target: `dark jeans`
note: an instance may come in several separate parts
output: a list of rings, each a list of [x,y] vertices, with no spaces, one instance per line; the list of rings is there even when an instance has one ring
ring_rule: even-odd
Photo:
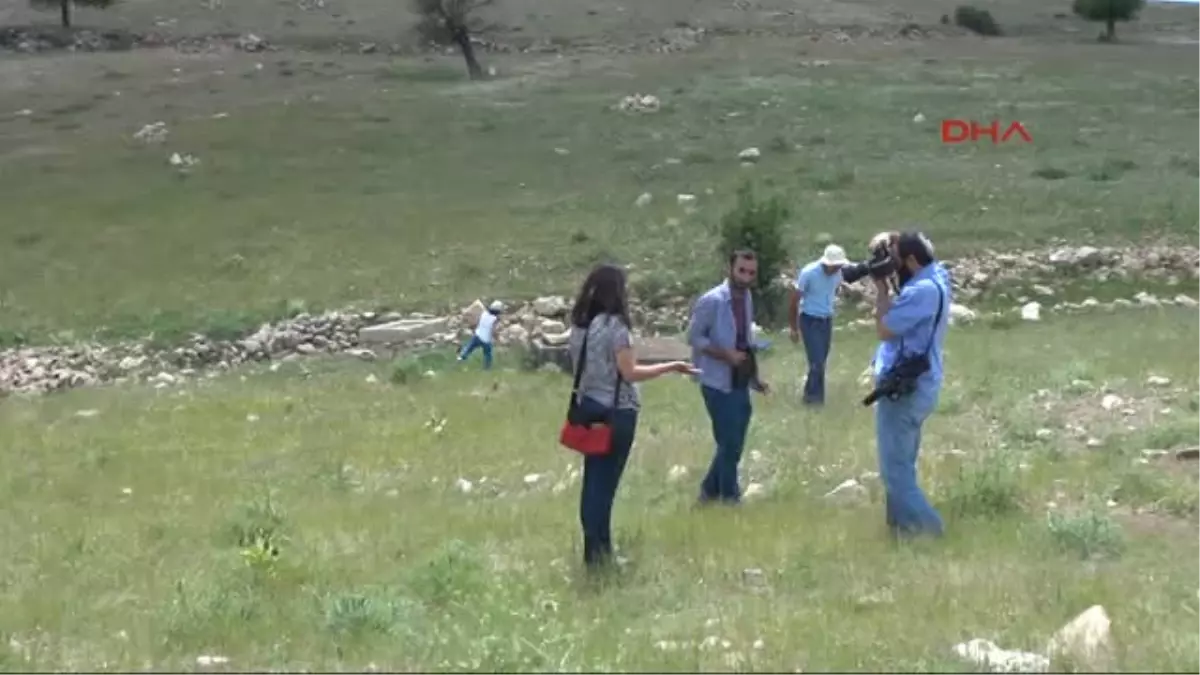
[[[461,351],[458,357],[460,361],[464,361],[478,348],[482,349],[484,369],[490,369],[493,361],[493,348],[492,344],[482,341],[477,335],[472,335],[470,340]]]
[[[612,418],[612,447],[610,453],[600,456],[588,456],[584,458],[580,506],[580,514],[584,543],[584,561],[591,568],[611,560],[613,552],[611,537],[611,517],[615,496],[635,437],[639,411],[630,409],[617,409]],[[580,405],[586,415],[602,415],[608,407],[584,395]]]
[[[823,403],[825,398],[825,373],[827,360],[831,349],[832,333],[832,319],[817,317],[806,314],[800,314],[800,328],[808,363],[808,370],[804,388],[804,402],[809,403]]]
[[[738,482],[738,468],[752,415],[752,407],[749,388],[736,388],[727,393],[702,385],[701,390],[712,426],[712,431],[716,446],[710,469],[702,482],[700,497],[702,501],[714,501],[739,502],[741,494]]]

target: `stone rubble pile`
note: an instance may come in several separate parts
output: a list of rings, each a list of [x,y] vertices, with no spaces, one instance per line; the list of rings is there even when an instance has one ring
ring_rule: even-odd
[[[186,380],[202,372],[215,374],[245,363],[287,361],[311,355],[339,354],[373,361],[381,350],[436,348],[453,349],[467,339],[486,304],[478,299],[463,310],[445,315],[384,313],[352,310],[300,315],[275,324],[264,324],[251,334],[223,341],[197,334],[178,345],[158,348],[148,340],[110,344],[90,343],[22,347],[0,350],[0,393],[43,393],[110,382],[147,381],[163,387]],[[950,261],[957,301],[950,309],[953,321],[966,324],[989,314],[968,308],[971,301],[1008,292],[1008,288],[1043,280],[1046,285],[1033,284],[1038,300],[1016,296],[1009,312],[1026,320],[1038,320],[1044,311],[1073,311],[1130,307],[1198,306],[1194,293],[1200,273],[1200,251],[1194,247],[1151,246],[1132,249],[1060,246],[1042,252],[994,253]],[[568,370],[566,351],[569,299],[559,296],[546,296],[507,307],[496,332],[497,345],[525,347],[533,366],[552,364]],[[1064,280],[1152,280],[1181,286],[1173,297],[1159,297],[1144,291],[1106,303],[1090,298],[1077,302],[1055,302],[1054,287]],[[675,292],[634,300],[633,318],[646,335],[677,333],[685,328],[691,297]],[[870,309],[871,284],[861,283],[851,287],[843,300]],[[849,320],[848,327],[870,325],[870,319]],[[790,282],[791,275],[783,276],[780,283]],[[1183,291],[1184,279],[1192,294]]]

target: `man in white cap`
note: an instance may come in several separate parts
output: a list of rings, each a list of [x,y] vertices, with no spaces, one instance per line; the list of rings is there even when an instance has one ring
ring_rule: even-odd
[[[493,359],[493,338],[496,325],[503,310],[503,305],[499,300],[495,300],[489,306],[486,311],[482,312],[470,341],[464,347],[458,356],[458,361],[465,361],[476,348],[480,348],[483,353],[483,365],[485,370],[491,368]]]
[[[844,249],[834,244],[828,244],[821,258],[802,267],[797,276],[790,305],[789,320],[791,339],[797,343],[802,336],[808,363],[808,370],[804,388],[803,401],[806,405],[823,405],[825,395],[825,367],[831,348],[833,318],[836,292],[842,282],[842,269],[848,262]]]

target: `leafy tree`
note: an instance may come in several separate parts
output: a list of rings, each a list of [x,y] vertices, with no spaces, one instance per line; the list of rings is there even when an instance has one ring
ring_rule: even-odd
[[[416,29],[422,37],[437,44],[456,44],[463,55],[471,79],[483,79],[484,71],[477,59],[470,37],[469,23],[474,12],[483,7],[493,4],[494,0],[411,0],[414,10],[421,17]]]
[[[73,5],[95,8],[105,9],[115,4],[117,0],[30,0],[32,6],[39,9],[48,10],[59,9],[61,18],[61,25],[65,28],[70,28],[72,24]]]
[[[1144,6],[1146,0],[1073,0],[1072,9],[1075,14],[1090,21],[1103,21],[1106,25],[1106,33],[1100,38],[1106,42],[1112,42],[1116,40],[1115,31],[1115,22],[1120,21],[1130,21],[1135,19],[1140,11]]]

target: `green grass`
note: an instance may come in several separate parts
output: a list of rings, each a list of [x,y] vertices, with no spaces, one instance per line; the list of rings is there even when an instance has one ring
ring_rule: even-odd
[[[870,413],[855,382],[873,347],[868,331],[839,331],[830,368],[829,406],[817,413],[799,407],[803,357],[783,338],[765,364],[778,393],[758,401],[742,476],[766,489],[738,511],[691,508],[712,445],[695,385],[676,379],[646,384],[638,440],[614,513],[619,547],[632,566],[612,584],[588,584],[578,572],[578,461],[555,443],[568,382],[559,375],[519,372],[520,350],[502,350],[491,374],[436,352],[391,363],[325,358],[245,370],[166,389],[127,385],[0,400],[0,671],[51,670],[830,671],[961,671],[952,645],[979,636],[1013,649],[1040,650],[1051,632],[1094,603],[1111,614],[1119,670],[1197,672],[1196,533],[1200,495],[1194,464],[1144,459],[1142,451],[1193,445],[1200,402],[1195,311],[1142,309],[1022,322],[1010,316],[951,331],[948,381],[924,437],[921,477],[949,524],[944,541],[896,547],[885,536]],[[0,344],[152,334],[165,345],[196,329],[227,339],[265,320],[337,306],[436,310],[476,299],[570,292],[593,261],[624,261],[636,290],[687,295],[717,278],[716,225],[745,179],[784,198],[795,215],[785,234],[793,256],[807,258],[831,235],[851,252],[876,231],[921,222],[947,258],[1065,241],[1124,246],[1160,236],[1195,243],[1198,130],[1194,45],[1162,43],[1162,35],[1194,36],[1195,14],[1149,6],[1115,46],[1092,43],[1092,27],[1024,1],[995,11],[1007,38],[881,39],[899,29],[893,10],[929,27],[956,2],[901,0],[884,10],[853,2],[826,3],[789,17],[723,3],[655,1],[618,10],[609,3],[504,0],[486,17],[492,36],[521,46],[553,40],[567,53],[484,54],[500,78],[469,84],[457,56],[385,57],[408,19],[397,3],[225,3],[225,7],[157,0],[79,14],[81,23],[139,28],[169,16],[177,33],[256,32],[282,45],[379,42],[376,56],[295,51],[184,56],[156,51],[4,58],[0,63]],[[970,305],[1008,308],[1035,283],[1053,284],[1060,299],[1195,294],[1195,287],[1136,278],[1100,284],[1078,279],[1027,279]],[[942,146],[936,130],[941,118],[1021,120],[1035,144]],[[684,55],[572,50],[575,45],[651,40],[683,18],[723,35]],[[869,486],[869,504],[836,508],[821,495],[851,476]],[[656,115],[621,115],[611,107],[633,92],[659,95],[665,107]],[[130,136],[157,119],[171,130],[166,145],[142,146]],[[196,154],[201,163],[184,175],[165,165],[171,152]],[[851,42],[807,39],[820,26],[849,28]],[[740,168],[735,155],[749,145],[764,152],[757,167]],[[676,193],[698,195],[695,214],[676,205]],[[226,666],[198,666],[199,655],[228,656]],[[1099,406],[1108,391],[1126,400],[1113,412]],[[1169,388],[1144,385],[1149,373],[1172,378]],[[736,36],[740,29],[768,26],[774,35]],[[33,16],[18,2],[11,23]]]
[[[692,509],[695,489],[712,451],[695,386],[677,379],[647,383],[637,444],[614,513],[619,548],[633,562],[620,580],[600,588],[584,583],[578,570],[577,461],[555,442],[567,381],[561,376],[513,371],[515,354],[500,352],[494,373],[428,360],[438,375],[389,385],[390,365],[353,362],[302,377],[296,367],[229,375],[178,391],[135,387],[5,401],[0,408],[0,442],[8,470],[1,484],[0,635],[30,652],[5,654],[4,669],[193,669],[198,654],[223,654],[235,669],[343,669],[508,671],[861,670],[961,670],[951,645],[982,636],[1011,648],[1039,650],[1051,631],[1094,603],[1111,614],[1120,670],[1187,672],[1197,669],[1195,491],[1190,510],[1135,516],[1126,507],[1195,487],[1194,469],[1179,472],[1137,465],[1137,448],[1054,449],[1038,439],[1014,436],[1009,425],[1085,423],[1102,436],[1111,415],[1069,384],[1084,375],[1144,407],[1159,410],[1181,395],[1142,388],[1145,373],[1163,374],[1192,391],[1199,372],[1195,312],[1168,310],[1051,319],[999,332],[980,326],[953,329],[947,343],[948,377],[939,410],[927,425],[921,462],[922,480],[948,520],[945,541],[896,548],[885,538],[878,482],[868,477],[870,504],[838,508],[820,496],[843,480],[875,470],[872,419],[854,382],[873,344],[867,332],[838,332],[830,366],[830,405],[814,413],[798,406],[802,356],[787,343],[764,364],[778,392],[758,401],[744,464],[744,481],[762,482],[766,493],[735,511]],[[1173,404],[1156,425],[1195,425],[1195,411]],[[279,549],[277,559],[255,548],[256,535]],[[1048,414],[1037,390],[1046,389],[1059,407]],[[674,464],[691,471],[681,482],[667,479]],[[742,579],[748,568],[762,570],[762,585]],[[1155,473],[1135,486],[1127,476],[1134,470]],[[454,485],[462,477],[475,483],[468,495]],[[1114,493],[1119,507],[1093,502]]]
[[[164,85],[172,70],[143,66],[114,98],[111,82],[71,79],[26,92],[33,116],[0,119],[0,188],[6,221],[0,259],[0,326],[36,338],[61,331],[137,334],[162,327],[223,325],[234,312],[267,317],[289,302],[320,308],[358,302],[404,309],[468,302],[481,293],[510,297],[571,290],[580,269],[601,258],[622,260],[648,286],[715,274],[716,223],[744,179],[756,179],[763,194],[781,193],[795,212],[787,242],[799,259],[817,250],[822,232],[851,247],[887,226],[922,222],[946,255],[1035,245],[1055,237],[1119,243],[1156,234],[1192,238],[1198,216],[1195,197],[1196,95],[1194,65],[1176,48],[1145,44],[1136,51],[1104,45],[1051,44],[1030,55],[933,41],[927,47],[944,59],[913,58],[900,46],[849,46],[825,68],[798,68],[793,43],[763,38],[749,54],[739,41],[720,41],[687,57],[599,56],[579,66],[566,59],[495,57],[504,78],[479,85],[446,78],[447,60],[426,65],[266,54],[214,63],[181,63],[184,84]],[[1033,131],[1034,144],[944,146],[937,136],[938,119],[1019,119]],[[666,106],[656,115],[626,115],[610,108],[633,91],[656,93]],[[167,145],[145,147],[129,139],[142,124],[161,119],[171,128]],[[170,151],[195,153],[202,163],[185,177],[165,166]],[[757,168],[740,169],[735,155],[746,146],[759,146],[765,155]],[[674,201],[681,191],[699,195],[699,212],[688,216]],[[1067,174],[1059,181],[1035,176],[1048,162]],[[657,198],[646,210],[632,205],[644,190]],[[93,103],[88,111],[63,110],[78,99]],[[72,132],[54,128],[64,120],[83,125]]]

